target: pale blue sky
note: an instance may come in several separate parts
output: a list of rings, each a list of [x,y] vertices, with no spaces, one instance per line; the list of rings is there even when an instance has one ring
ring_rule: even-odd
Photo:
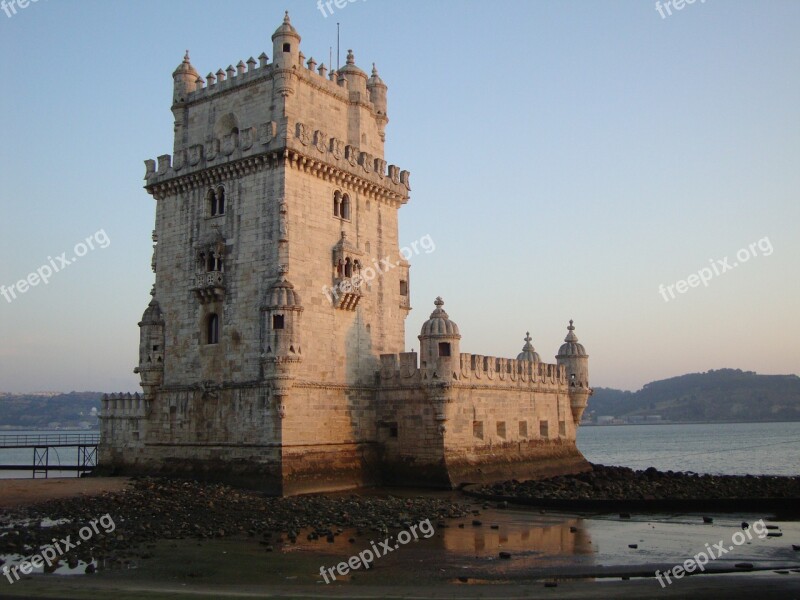
[[[143,160],[172,151],[171,74],[187,49],[202,75],[271,49],[270,37],[287,8],[302,37],[302,52],[327,63],[338,20],[342,25],[342,52],[351,47],[365,71],[375,61],[390,90],[387,160],[411,171],[412,199],[401,211],[401,238],[405,244],[429,233],[437,251],[412,258],[412,312],[407,322],[407,348],[416,348],[418,331],[439,294],[462,331],[462,352],[515,357],[529,328],[538,351],[551,362],[571,317],[590,354],[591,384],[635,389],[650,380],[728,366],[767,373],[797,373],[800,342],[798,258],[800,254],[800,3],[786,0],[699,0],[662,20],[652,1],[508,2],[359,0],[324,18],[313,0],[253,1],[139,1],[39,0],[8,18],[0,11],[0,68],[4,77],[0,108],[1,233],[0,285],[10,285],[101,229],[111,241],[9,303],[0,295],[0,391],[67,390],[135,391],[139,318],[149,299],[154,201],[143,191]],[[766,237],[773,253],[759,256],[666,303],[657,290],[700,270]]]

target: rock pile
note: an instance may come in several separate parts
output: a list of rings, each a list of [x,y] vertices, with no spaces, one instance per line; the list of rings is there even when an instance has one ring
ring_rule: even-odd
[[[480,494],[532,499],[609,500],[685,500],[779,498],[800,498],[800,477],[704,475],[688,472],[659,471],[652,467],[641,472],[624,467],[593,465],[592,471],[574,475],[522,482],[515,480],[484,486],[478,490]]]
[[[62,563],[77,566],[78,561],[108,565],[151,556],[152,544],[158,540],[191,538],[200,540],[233,536],[257,537],[267,550],[285,540],[294,542],[301,533],[307,540],[332,541],[346,529],[356,529],[358,535],[370,533],[376,539],[429,519],[434,528],[444,525],[446,519],[459,518],[466,514],[467,507],[435,498],[402,498],[393,496],[325,495],[275,498],[218,484],[162,479],[142,478],[134,481],[128,490],[90,497],[54,500],[33,506],[0,513],[0,554],[31,557],[53,541],[71,535],[73,543],[77,540],[79,529],[106,514],[110,515],[115,525],[114,532],[107,533],[99,526],[100,532],[63,556]],[[57,525],[41,526],[43,522],[58,521]]]

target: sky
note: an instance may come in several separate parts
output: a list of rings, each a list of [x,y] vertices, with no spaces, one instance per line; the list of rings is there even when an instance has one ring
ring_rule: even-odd
[[[417,336],[438,295],[462,333],[461,352],[514,358],[528,329],[543,360],[552,362],[571,318],[590,356],[591,385],[634,390],[655,379],[727,367],[773,374],[797,373],[800,350],[800,234],[800,3],[788,0],[699,0],[678,10],[646,0],[540,1],[357,0],[321,10],[315,0],[167,1],[43,0],[0,13],[0,70],[4,75],[0,97],[0,280],[11,300],[0,294],[0,392],[93,390],[111,392],[137,390],[138,326],[153,280],[150,264],[155,202],[143,189],[144,160],[172,152],[171,74],[187,50],[202,75],[271,50],[271,36],[288,8],[305,54],[325,63],[336,50],[336,23],[340,22],[342,63],[349,47],[365,71],[375,62],[389,90],[386,160],[411,171],[411,201],[400,210],[401,245],[430,236],[436,250],[411,257],[411,312],[406,322],[406,349],[418,348]],[[39,270],[37,284],[11,298],[8,288]]]

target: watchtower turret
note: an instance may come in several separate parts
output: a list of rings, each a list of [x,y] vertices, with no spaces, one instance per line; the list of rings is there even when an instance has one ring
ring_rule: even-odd
[[[190,93],[196,90],[198,80],[203,81],[199,74],[190,62],[189,51],[187,50],[183,60],[173,73],[174,90],[173,95],[173,105],[184,102]]]
[[[291,69],[299,64],[299,58],[301,37],[291,23],[288,11],[286,11],[283,22],[272,35],[273,47],[273,62],[274,66],[280,69]]]
[[[154,397],[155,391],[163,382],[164,372],[164,349],[165,337],[164,330],[165,320],[158,302],[153,298],[144,312],[139,324],[140,332],[139,365],[134,369],[134,373],[139,374],[145,399],[150,400]]]
[[[592,391],[589,386],[588,365],[588,356],[583,345],[579,343],[572,320],[569,320],[568,333],[556,357],[558,365],[565,365],[569,386],[569,393],[574,422],[578,424],[585,409]]]
[[[448,315],[443,308],[444,303],[441,297],[437,297],[435,301],[436,308],[431,314],[429,319],[423,325],[419,336],[421,351],[421,367],[423,371],[427,371],[432,375],[449,378],[450,374],[457,371],[460,359],[460,342],[461,338],[457,324],[449,319]]]

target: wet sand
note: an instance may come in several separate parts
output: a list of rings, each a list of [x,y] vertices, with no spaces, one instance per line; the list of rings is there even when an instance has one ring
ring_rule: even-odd
[[[0,480],[0,508],[8,508],[29,505],[54,499],[96,495],[106,492],[115,492],[123,490],[129,482],[128,478],[121,477],[99,478],[86,477],[82,478],[74,477],[67,478],[29,479],[6,479]]]

